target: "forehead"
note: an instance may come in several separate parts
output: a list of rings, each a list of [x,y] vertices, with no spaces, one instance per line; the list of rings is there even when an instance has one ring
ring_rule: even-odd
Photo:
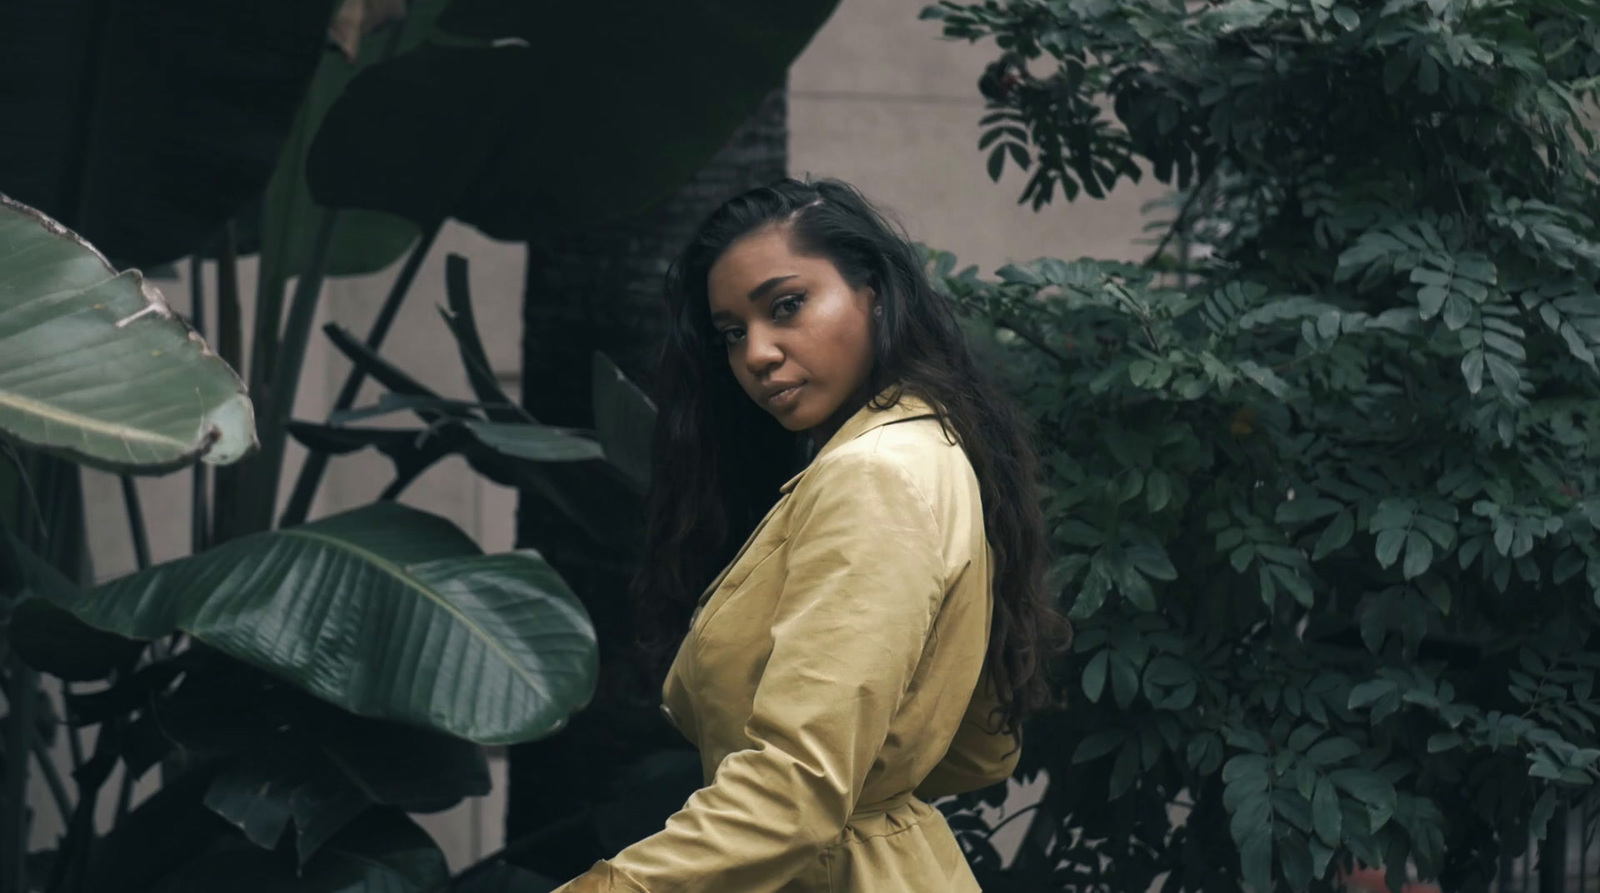
[[[709,270],[707,285],[709,302],[713,311],[722,310],[735,311],[748,304],[750,291],[775,276],[817,277],[833,271],[833,265],[825,259],[797,254],[792,251],[786,229],[768,228],[741,237],[726,248]]]

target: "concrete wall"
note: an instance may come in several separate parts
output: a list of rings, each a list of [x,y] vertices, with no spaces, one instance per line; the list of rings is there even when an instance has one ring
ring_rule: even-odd
[[[1058,204],[1037,213],[1017,203],[1025,177],[1010,167],[998,185],[989,181],[977,143],[982,104],[975,83],[994,49],[941,40],[936,24],[916,19],[923,0],[846,0],[795,65],[790,79],[791,172],[846,178],[901,219],[914,239],[949,250],[988,273],[1004,262],[1041,256],[1135,258],[1143,255],[1140,205],[1162,193],[1155,183],[1123,188],[1109,200]],[[524,252],[520,245],[491,241],[468,227],[451,224],[442,232],[382,353],[446,396],[470,397],[453,344],[435,308],[444,304],[443,259],[449,251],[470,257],[475,305],[487,352],[507,388],[515,397]],[[404,501],[450,518],[492,553],[512,544],[514,493],[476,477],[458,460],[434,467],[406,492]],[[496,850],[502,842],[504,767],[495,756],[495,792],[422,821],[444,846],[454,868]],[[128,572],[135,564],[116,479],[90,472],[91,547],[102,580]],[[187,554],[190,475],[182,473],[139,482],[156,561]],[[391,477],[386,459],[364,454],[333,459],[312,517],[360,505],[374,498]],[[332,319],[363,335],[398,271],[398,264],[379,275],[330,282],[324,293],[319,323]],[[321,420],[349,369],[318,334],[309,355],[294,416]],[[33,837],[34,847],[51,846],[60,827],[41,782],[30,793],[38,815]],[[187,278],[159,283],[175,308],[189,307]],[[304,455],[292,444],[288,454],[289,481]],[[254,266],[248,262],[240,274],[247,293],[254,287]],[[358,404],[374,401],[379,390],[369,385]],[[214,270],[202,277],[214,289]]]

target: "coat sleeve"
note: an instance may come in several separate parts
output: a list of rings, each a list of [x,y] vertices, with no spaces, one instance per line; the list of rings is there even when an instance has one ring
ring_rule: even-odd
[[[713,890],[764,893],[777,890],[815,860],[843,831],[920,659],[945,592],[943,541],[931,505],[904,468],[885,455],[851,452],[836,454],[809,473],[794,508],[785,578],[771,623],[772,651],[754,693],[752,714],[745,729],[753,746],[725,757],[710,784],[693,794],[662,830],[599,863],[556,893],[672,893]]]
[[[963,794],[1003,782],[1012,775],[1020,758],[1020,742],[1010,734],[995,730],[991,715],[998,702],[993,691],[989,676],[986,671],[946,754],[915,790],[915,795],[926,801],[945,796]]]

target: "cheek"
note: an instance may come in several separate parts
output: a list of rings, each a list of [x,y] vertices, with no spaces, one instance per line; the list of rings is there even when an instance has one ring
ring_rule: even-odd
[[[826,350],[832,363],[855,365],[871,357],[870,326],[865,315],[858,308],[847,302],[839,302],[817,317],[814,341]]]

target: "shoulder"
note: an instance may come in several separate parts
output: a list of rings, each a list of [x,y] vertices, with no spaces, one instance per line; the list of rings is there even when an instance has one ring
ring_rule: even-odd
[[[955,504],[976,500],[978,487],[975,474],[964,451],[935,416],[924,416],[882,425],[843,445],[822,459],[804,483],[816,488],[859,488],[862,495],[887,488],[904,488],[912,491],[937,515],[949,510]]]

